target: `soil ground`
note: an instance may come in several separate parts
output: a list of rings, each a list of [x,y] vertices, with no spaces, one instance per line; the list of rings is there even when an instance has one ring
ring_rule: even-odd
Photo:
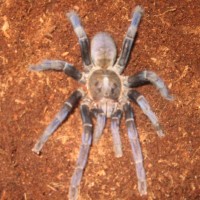
[[[34,154],[31,150],[38,137],[60,108],[71,92],[78,88],[79,84],[61,72],[55,72],[51,71],[38,73],[27,71],[28,66],[44,59],[56,59],[65,60],[75,65],[81,71],[82,65],[80,51],[77,39],[69,22],[66,18],[66,12],[72,9],[78,11],[90,40],[98,31],[107,31],[113,36],[120,52],[122,42],[130,22],[131,13],[136,5],[143,5],[145,13],[139,28],[138,35],[127,67],[124,74],[129,75],[145,69],[153,70],[163,78],[176,100],[172,102],[163,99],[153,86],[145,86],[138,89],[148,100],[159,119],[167,136],[163,138],[158,138],[148,119],[136,105],[132,104],[136,114],[136,121],[142,148],[148,185],[148,196],[140,197],[137,188],[137,181],[133,159],[123,118],[120,129],[124,154],[122,158],[115,158],[113,154],[109,120],[99,143],[91,148],[89,159],[80,188],[80,199],[89,200],[97,199],[101,200],[162,199],[173,199],[189,200],[200,199],[200,159],[200,135],[199,131],[200,117],[200,80],[200,7],[199,0],[168,0],[160,1],[100,0],[93,1],[79,0],[45,0],[41,1],[31,0],[0,0],[0,138],[0,200],[63,200],[67,199],[70,180],[75,166],[81,140],[82,125],[78,106],[63,125],[56,132],[45,145],[40,156]]]

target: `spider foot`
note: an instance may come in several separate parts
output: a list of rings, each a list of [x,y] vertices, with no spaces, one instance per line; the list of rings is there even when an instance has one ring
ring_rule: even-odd
[[[122,147],[120,143],[119,145],[115,145],[114,147],[115,157],[118,158],[122,157],[123,156]]]
[[[44,144],[39,141],[34,145],[34,147],[32,149],[33,152],[39,155],[42,148]]]
[[[155,124],[155,128],[158,136],[160,137],[164,137],[165,135],[160,124],[156,125]]]
[[[77,200],[78,198],[79,191],[77,187],[70,187],[69,190],[69,200]]]
[[[33,65],[29,66],[29,70],[32,71],[42,71],[54,69],[55,70],[62,70],[64,66],[65,62],[64,61],[56,60],[43,60],[43,62],[37,65]]]
[[[138,182],[138,189],[141,196],[146,195],[147,195],[147,185],[146,180],[141,181],[140,179]]]

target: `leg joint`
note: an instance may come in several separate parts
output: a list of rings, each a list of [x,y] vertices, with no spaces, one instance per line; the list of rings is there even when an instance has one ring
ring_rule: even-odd
[[[92,124],[88,123],[84,123],[83,126],[86,127],[92,127]]]
[[[71,108],[73,107],[71,103],[70,102],[66,102],[63,104],[65,104]]]
[[[132,118],[128,118],[127,117],[126,122],[133,121],[135,120]]]

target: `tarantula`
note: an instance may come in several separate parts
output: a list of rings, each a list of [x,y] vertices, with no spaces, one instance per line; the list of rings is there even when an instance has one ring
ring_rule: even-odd
[[[80,183],[87,161],[91,144],[97,142],[101,136],[106,122],[106,118],[111,118],[111,129],[113,140],[115,157],[122,157],[122,148],[119,130],[120,120],[124,111],[128,134],[135,164],[138,181],[138,188],[140,195],[147,195],[147,188],[146,177],[143,162],[143,157],[134,119],[134,112],[130,105],[130,101],[135,102],[149,119],[160,137],[164,136],[163,132],[156,116],[150,107],[144,96],[132,88],[148,84],[153,84],[165,99],[172,100],[172,96],[170,95],[166,86],[160,77],[157,76],[154,72],[146,70],[130,76],[125,76],[121,75],[127,63],[138,27],[140,21],[144,10],[138,5],[133,12],[132,20],[123,42],[121,53],[118,59],[116,60],[117,51],[114,41],[108,33],[102,32],[95,35],[91,43],[91,51],[89,54],[89,42],[83,27],[77,14],[73,11],[69,12],[67,15],[79,40],[84,69],[84,73],[77,70],[73,65],[61,60],[47,60],[38,65],[30,66],[30,69],[35,71],[54,70],[62,70],[69,76],[82,83],[85,87],[78,89],[71,94],[53,120],[44,131],[41,137],[37,142],[32,150],[36,153],[39,154],[44,144],[48,139],[67,117],[71,111],[80,100],[82,100],[80,107],[83,124],[83,129],[82,142],[75,170],[71,180],[69,191],[69,199],[72,200],[78,199],[79,187]],[[93,131],[92,115],[96,118],[96,126]]]

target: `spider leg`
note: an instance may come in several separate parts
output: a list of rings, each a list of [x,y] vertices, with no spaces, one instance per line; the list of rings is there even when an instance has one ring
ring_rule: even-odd
[[[118,60],[115,66],[116,72],[117,70],[120,74],[122,73],[124,69],[127,64],[128,60],[131,50],[138,27],[143,13],[143,9],[139,6],[137,6],[134,11],[133,14],[132,20],[125,37],[124,42],[123,40],[122,50]]]
[[[148,102],[143,95],[142,95],[138,92],[134,90],[132,90],[128,92],[128,97],[137,104],[141,108],[144,113],[149,119],[156,130],[159,137],[163,137],[164,135],[163,130],[162,132],[161,126],[156,115],[155,114],[151,109],[151,108]]]
[[[81,24],[80,20],[76,12],[72,11],[68,13],[67,14],[67,15],[72,25],[77,36],[78,37],[81,50],[82,58],[85,69],[88,71],[91,69],[91,60],[89,52],[89,42],[86,34],[84,29]]]
[[[134,114],[130,104],[126,103],[123,108],[124,108],[126,123],[126,124],[128,131],[128,135],[132,150],[133,156],[135,161],[137,178],[138,178],[138,188],[140,195],[146,195],[147,193],[147,187],[145,171],[143,164],[143,158],[140,144],[137,131],[134,120]]]
[[[114,145],[114,149],[115,157],[122,157],[123,154],[122,149],[121,140],[119,132],[119,128],[122,115],[122,110],[118,109],[111,117],[111,129],[113,140]]]
[[[146,70],[141,72],[140,72],[134,75],[128,77],[127,82],[128,87],[136,87],[148,84],[150,83],[154,85],[159,91],[164,98],[168,100],[173,100],[173,98],[169,93],[168,89],[164,82],[155,72]]]
[[[71,95],[64,104],[60,111],[58,112],[53,120],[47,127],[44,131],[42,135],[37,142],[33,148],[32,151],[38,154],[39,154],[45,143],[48,139],[54,132],[59,126],[66,118],[75,105],[81,98],[83,96],[83,92],[79,90],[76,91],[71,94]]]
[[[81,145],[79,154],[75,170],[72,177],[70,186],[69,191],[69,200],[76,200],[78,199],[79,187],[80,183],[83,173],[85,167],[87,162],[88,157],[92,139],[92,121],[90,115],[89,107],[86,105],[81,105],[81,112],[83,124],[83,128],[82,143]]]
[[[59,70],[61,70],[66,74],[74,79],[78,81],[80,81],[82,77],[82,73],[78,70],[72,65],[64,61],[58,60],[44,60],[41,64],[37,65],[31,65],[29,68],[30,70],[35,71],[53,70],[61,71]]]
[[[105,128],[106,117],[104,113],[101,109],[92,109],[92,113],[93,113],[97,120],[96,125],[94,129],[93,136],[93,144],[97,143],[101,136],[103,132],[104,126]]]

